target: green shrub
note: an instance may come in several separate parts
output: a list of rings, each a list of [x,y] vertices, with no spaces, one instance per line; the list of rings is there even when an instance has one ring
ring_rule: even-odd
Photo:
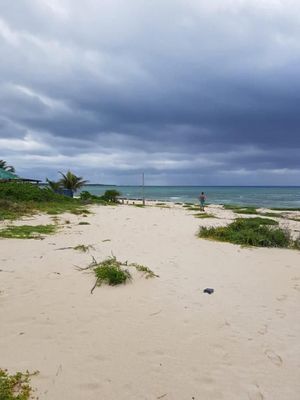
[[[93,197],[97,197],[93,195],[89,192],[87,191],[82,191],[80,194],[80,198],[83,200],[89,200],[95,198]]]
[[[212,239],[244,245],[266,247],[290,247],[293,243],[288,232],[273,225],[278,225],[278,222],[270,219],[262,218],[240,218],[226,227],[209,227],[211,228],[204,227],[200,228],[199,237]]]
[[[95,266],[94,271],[97,281],[96,283],[98,287],[103,283],[113,286],[125,283],[129,280],[131,280],[131,276],[130,272],[126,269],[121,268],[121,264],[115,257],[111,257],[106,259]]]
[[[94,195],[87,191],[84,191],[80,193],[80,199],[86,204],[97,204],[106,205],[108,201],[101,196],[98,196]]]
[[[116,198],[122,194],[118,191],[114,189],[110,189],[112,190],[106,190],[104,194],[101,197],[102,200],[112,203],[117,203],[118,199]]]
[[[84,203],[82,200],[74,199],[61,195],[55,193],[48,188],[41,188],[36,185],[25,183],[7,182],[9,183],[0,183],[0,220],[7,219],[14,219],[19,218],[24,215],[30,215],[39,211],[47,213],[51,215],[56,215],[65,212],[69,212],[76,211],[80,213],[84,212],[84,213],[88,212],[87,210],[77,211],[81,209]]]
[[[10,182],[5,183],[0,183],[0,198],[3,199],[15,201],[33,201],[40,202],[53,201],[64,202],[71,201],[71,199],[61,195],[55,193],[47,187],[43,188],[39,187],[38,185],[34,185],[30,183]]]
[[[0,400],[29,400],[31,396],[32,390],[30,383],[30,377],[37,374],[38,372],[31,374],[27,371],[26,373],[17,372],[16,374],[10,375],[6,370],[0,369]]]

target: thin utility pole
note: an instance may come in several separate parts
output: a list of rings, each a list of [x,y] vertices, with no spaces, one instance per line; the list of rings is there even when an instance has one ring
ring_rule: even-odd
[[[145,200],[144,185],[144,171],[142,174],[142,203],[144,207],[145,204]]]

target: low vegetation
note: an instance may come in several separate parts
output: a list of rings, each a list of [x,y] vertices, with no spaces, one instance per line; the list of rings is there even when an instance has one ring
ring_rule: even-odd
[[[197,218],[203,219],[208,218],[217,218],[217,217],[211,214],[205,213],[197,213],[193,215]]]
[[[75,250],[80,251],[85,253],[89,251],[91,248],[93,251],[94,247],[91,245],[85,245],[82,244],[78,245],[72,248]]]
[[[131,276],[130,272],[126,269],[122,268],[122,264],[114,257],[106,259],[98,264],[94,267],[94,271],[97,281],[95,286],[101,286],[102,283],[105,283],[109,285],[113,286],[126,283],[127,281],[131,280]]]
[[[84,208],[79,208],[75,209],[71,211],[70,212],[75,215],[79,215],[86,216],[86,214],[91,214],[91,213],[88,209]]]
[[[271,210],[278,211],[300,211],[300,210],[299,206],[298,208],[283,208],[285,207],[280,208],[276,207],[278,208],[270,208]]]
[[[297,241],[293,241],[288,231],[285,230],[278,227],[278,222],[274,220],[266,218],[239,218],[228,226],[224,227],[201,227],[199,233],[199,237],[211,239],[238,244],[250,246],[270,247],[293,248],[297,245]]]
[[[117,204],[118,202],[118,198],[121,194],[120,192],[114,189],[109,189],[111,190],[106,190],[104,194],[102,196],[98,196],[94,195],[87,191],[84,191],[80,193],[80,199],[84,201],[90,203],[101,204],[105,205],[109,203]]]
[[[132,263],[128,265],[135,268],[136,268],[137,271],[142,272],[145,276],[146,279],[155,277],[159,277],[159,275],[155,274],[152,270],[147,267],[146,266],[135,263]]]
[[[93,256],[92,261],[86,268],[82,268],[78,266],[76,268],[81,271],[92,270],[95,275],[96,279],[95,283],[91,290],[91,294],[96,287],[105,284],[112,286],[120,285],[132,280],[132,276],[127,267],[133,267],[138,271],[144,274],[146,279],[155,277],[159,277],[155,273],[146,266],[135,263],[122,262],[117,260],[115,256],[107,258],[101,262],[96,261],[96,260]]]
[[[27,215],[31,215],[40,212],[46,213],[50,215],[56,215],[67,212],[77,215],[87,215],[91,213],[86,207],[87,204],[99,204],[104,205],[117,203],[117,197],[121,194],[115,190],[109,190],[105,192],[103,196],[95,196],[86,191],[82,192],[79,199],[66,196],[55,192],[55,185],[50,185],[48,180],[49,187],[41,187],[30,183],[10,182],[0,182],[0,221],[5,219],[14,220]]]
[[[0,230],[0,237],[5,238],[28,239],[42,239],[45,237],[42,235],[47,235],[55,233],[56,229],[57,229],[56,225],[38,225],[34,226],[28,225],[23,225],[19,226],[8,226],[7,228]]]
[[[257,210],[255,207],[251,206],[244,206],[228,204],[226,204],[222,206],[224,209],[233,211],[233,212],[241,214],[258,214]]]
[[[285,217],[283,215],[279,213],[267,212],[260,212],[259,215],[268,217],[277,218],[281,218]]]
[[[197,211],[201,210],[200,206],[190,206],[186,208],[188,209],[186,210],[191,211]]]
[[[90,223],[86,221],[82,221],[77,224],[79,225],[90,225]]]
[[[0,400],[29,400],[33,391],[30,385],[30,378],[38,373],[38,372],[31,374],[28,371],[24,373],[18,372],[14,374],[9,374],[7,370],[0,369]]]
[[[71,198],[55,193],[48,188],[43,188],[29,183],[9,182],[1,183],[0,184],[0,220],[8,219],[12,220],[17,219],[25,215],[31,215],[38,212],[44,212],[50,215],[56,215],[65,212],[69,212],[81,209],[84,205],[80,200]]]

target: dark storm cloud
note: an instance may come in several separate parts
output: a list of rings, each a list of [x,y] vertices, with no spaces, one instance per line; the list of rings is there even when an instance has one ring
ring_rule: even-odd
[[[258,1],[219,0],[211,3],[193,0],[140,1],[88,0],[83,7],[82,2],[73,0],[19,0],[18,5],[7,0],[1,0],[0,5],[0,50],[2,62],[0,66],[0,157],[14,163],[20,172],[37,175],[42,178],[55,175],[58,169],[69,168],[83,175],[88,175],[92,181],[112,181],[120,183],[134,183],[140,171],[145,170],[150,183],[263,184],[299,184],[300,161],[296,154],[300,149],[300,82],[298,69],[300,54],[300,29],[297,20],[300,8],[297,1],[262,0]]]

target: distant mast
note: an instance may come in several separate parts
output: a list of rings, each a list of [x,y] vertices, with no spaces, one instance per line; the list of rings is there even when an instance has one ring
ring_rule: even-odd
[[[142,202],[143,206],[145,205],[145,201],[144,186],[144,171],[142,174]]]

